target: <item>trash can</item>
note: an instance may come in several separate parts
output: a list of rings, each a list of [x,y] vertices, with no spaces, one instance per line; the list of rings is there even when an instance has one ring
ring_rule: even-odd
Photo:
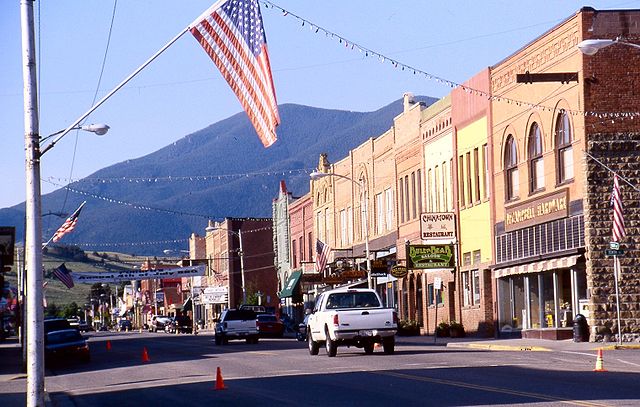
[[[586,318],[583,314],[577,314],[573,321],[573,342],[589,342],[589,330]]]

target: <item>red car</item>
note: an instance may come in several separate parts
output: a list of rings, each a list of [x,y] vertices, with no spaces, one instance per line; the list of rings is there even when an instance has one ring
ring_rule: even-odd
[[[264,337],[267,336],[278,337],[282,337],[284,333],[285,328],[283,323],[278,319],[276,315],[270,314],[257,314],[257,326],[260,336]]]

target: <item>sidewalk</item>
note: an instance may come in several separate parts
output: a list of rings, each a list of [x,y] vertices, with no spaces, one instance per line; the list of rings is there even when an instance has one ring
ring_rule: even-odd
[[[575,342],[571,339],[565,340],[555,340],[533,339],[510,338],[500,339],[471,337],[459,338],[439,337],[435,339],[433,336],[396,336],[396,343],[400,345],[429,346],[441,346],[454,349],[473,349],[499,351],[565,351],[594,353],[599,349],[607,350],[624,349],[640,349],[640,343],[625,343],[618,345],[613,342],[606,343],[600,342]]]
[[[17,406],[26,405],[26,374],[22,370],[22,357],[20,345],[16,337],[11,337],[0,342],[0,405],[7,406]]]

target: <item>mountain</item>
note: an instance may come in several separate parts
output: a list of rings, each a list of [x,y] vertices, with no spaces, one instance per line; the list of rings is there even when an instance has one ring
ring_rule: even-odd
[[[79,244],[86,250],[117,250],[121,252],[152,255],[161,254],[163,249],[184,249],[187,245],[185,239],[194,232],[202,235],[209,219],[215,220],[227,217],[271,217],[271,201],[277,197],[279,181],[283,179],[294,196],[301,196],[309,191],[309,172],[317,166],[319,155],[326,152],[330,161],[335,162],[345,157],[350,150],[372,137],[377,137],[392,126],[394,117],[402,112],[402,99],[372,112],[358,112],[324,109],[293,104],[279,106],[282,123],[278,130],[278,141],[267,149],[262,146],[244,111],[186,136],[154,153],[107,167],[69,186],[71,191],[65,210],[71,213],[83,200],[87,201],[75,230],[60,242],[67,244]],[[0,209],[0,225],[16,226],[16,241],[23,241],[24,203],[13,207]],[[67,191],[60,189],[43,196],[42,213],[59,212]],[[43,219],[43,234],[45,239],[51,236],[63,219],[45,215]],[[429,97],[415,98],[428,105],[437,100]]]

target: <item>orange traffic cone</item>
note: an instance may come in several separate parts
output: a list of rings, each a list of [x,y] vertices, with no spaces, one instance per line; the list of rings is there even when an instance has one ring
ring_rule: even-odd
[[[145,362],[149,362],[150,360],[147,349],[146,347],[143,347],[142,361]]]
[[[215,386],[215,390],[222,390],[226,389],[222,376],[220,367],[217,367],[216,381]]]
[[[598,349],[596,364],[596,366],[594,370],[594,372],[605,372],[608,371],[604,369],[603,364],[603,353],[602,349]]]
[[[111,344],[110,340],[107,340],[106,345],[106,350],[109,351],[111,350]]]

